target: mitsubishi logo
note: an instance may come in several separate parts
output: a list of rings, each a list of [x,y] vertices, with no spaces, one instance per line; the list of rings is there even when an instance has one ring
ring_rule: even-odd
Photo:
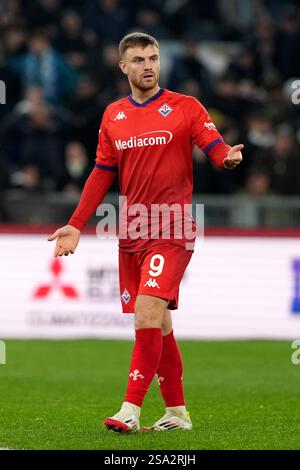
[[[37,299],[43,299],[49,296],[50,292],[57,289],[61,292],[63,296],[70,298],[79,298],[79,294],[76,289],[72,285],[64,284],[61,279],[61,275],[63,270],[62,263],[60,259],[54,259],[50,265],[50,271],[52,275],[52,280],[47,284],[43,284],[38,287],[34,292],[33,297]]]

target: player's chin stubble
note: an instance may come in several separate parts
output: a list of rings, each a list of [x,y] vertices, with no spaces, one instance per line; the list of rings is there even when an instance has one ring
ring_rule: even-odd
[[[147,91],[152,89],[156,87],[158,82],[157,77],[156,77],[152,80],[148,82],[146,81],[141,77],[139,80],[132,80],[133,85],[138,89],[142,91]]]

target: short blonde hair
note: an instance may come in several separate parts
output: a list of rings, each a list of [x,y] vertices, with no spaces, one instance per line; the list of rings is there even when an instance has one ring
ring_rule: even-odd
[[[121,59],[127,49],[133,47],[140,46],[145,49],[148,45],[153,45],[157,47],[159,50],[159,44],[157,40],[153,37],[152,36],[145,33],[139,32],[134,32],[127,35],[120,41],[119,46],[119,52]]]

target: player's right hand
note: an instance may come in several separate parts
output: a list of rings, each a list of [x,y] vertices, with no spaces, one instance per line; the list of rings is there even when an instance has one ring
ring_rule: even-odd
[[[56,239],[56,245],[54,253],[54,257],[66,255],[67,257],[69,253],[73,254],[78,244],[80,237],[80,230],[70,225],[67,225],[57,230],[51,235],[48,237],[48,241],[52,241]]]

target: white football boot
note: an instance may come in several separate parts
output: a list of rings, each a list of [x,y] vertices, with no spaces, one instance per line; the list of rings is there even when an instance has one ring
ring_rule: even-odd
[[[147,428],[145,427],[141,430],[146,431],[151,430],[164,431],[180,429],[181,430],[192,430],[192,423],[189,414],[184,406],[177,406],[179,407],[166,408],[166,412],[164,416],[157,421],[153,426]]]
[[[109,417],[104,420],[104,424],[108,430],[112,430],[116,432],[123,432],[132,433],[140,431],[140,407],[137,406],[128,402],[124,402],[121,407],[120,411],[113,416]]]

